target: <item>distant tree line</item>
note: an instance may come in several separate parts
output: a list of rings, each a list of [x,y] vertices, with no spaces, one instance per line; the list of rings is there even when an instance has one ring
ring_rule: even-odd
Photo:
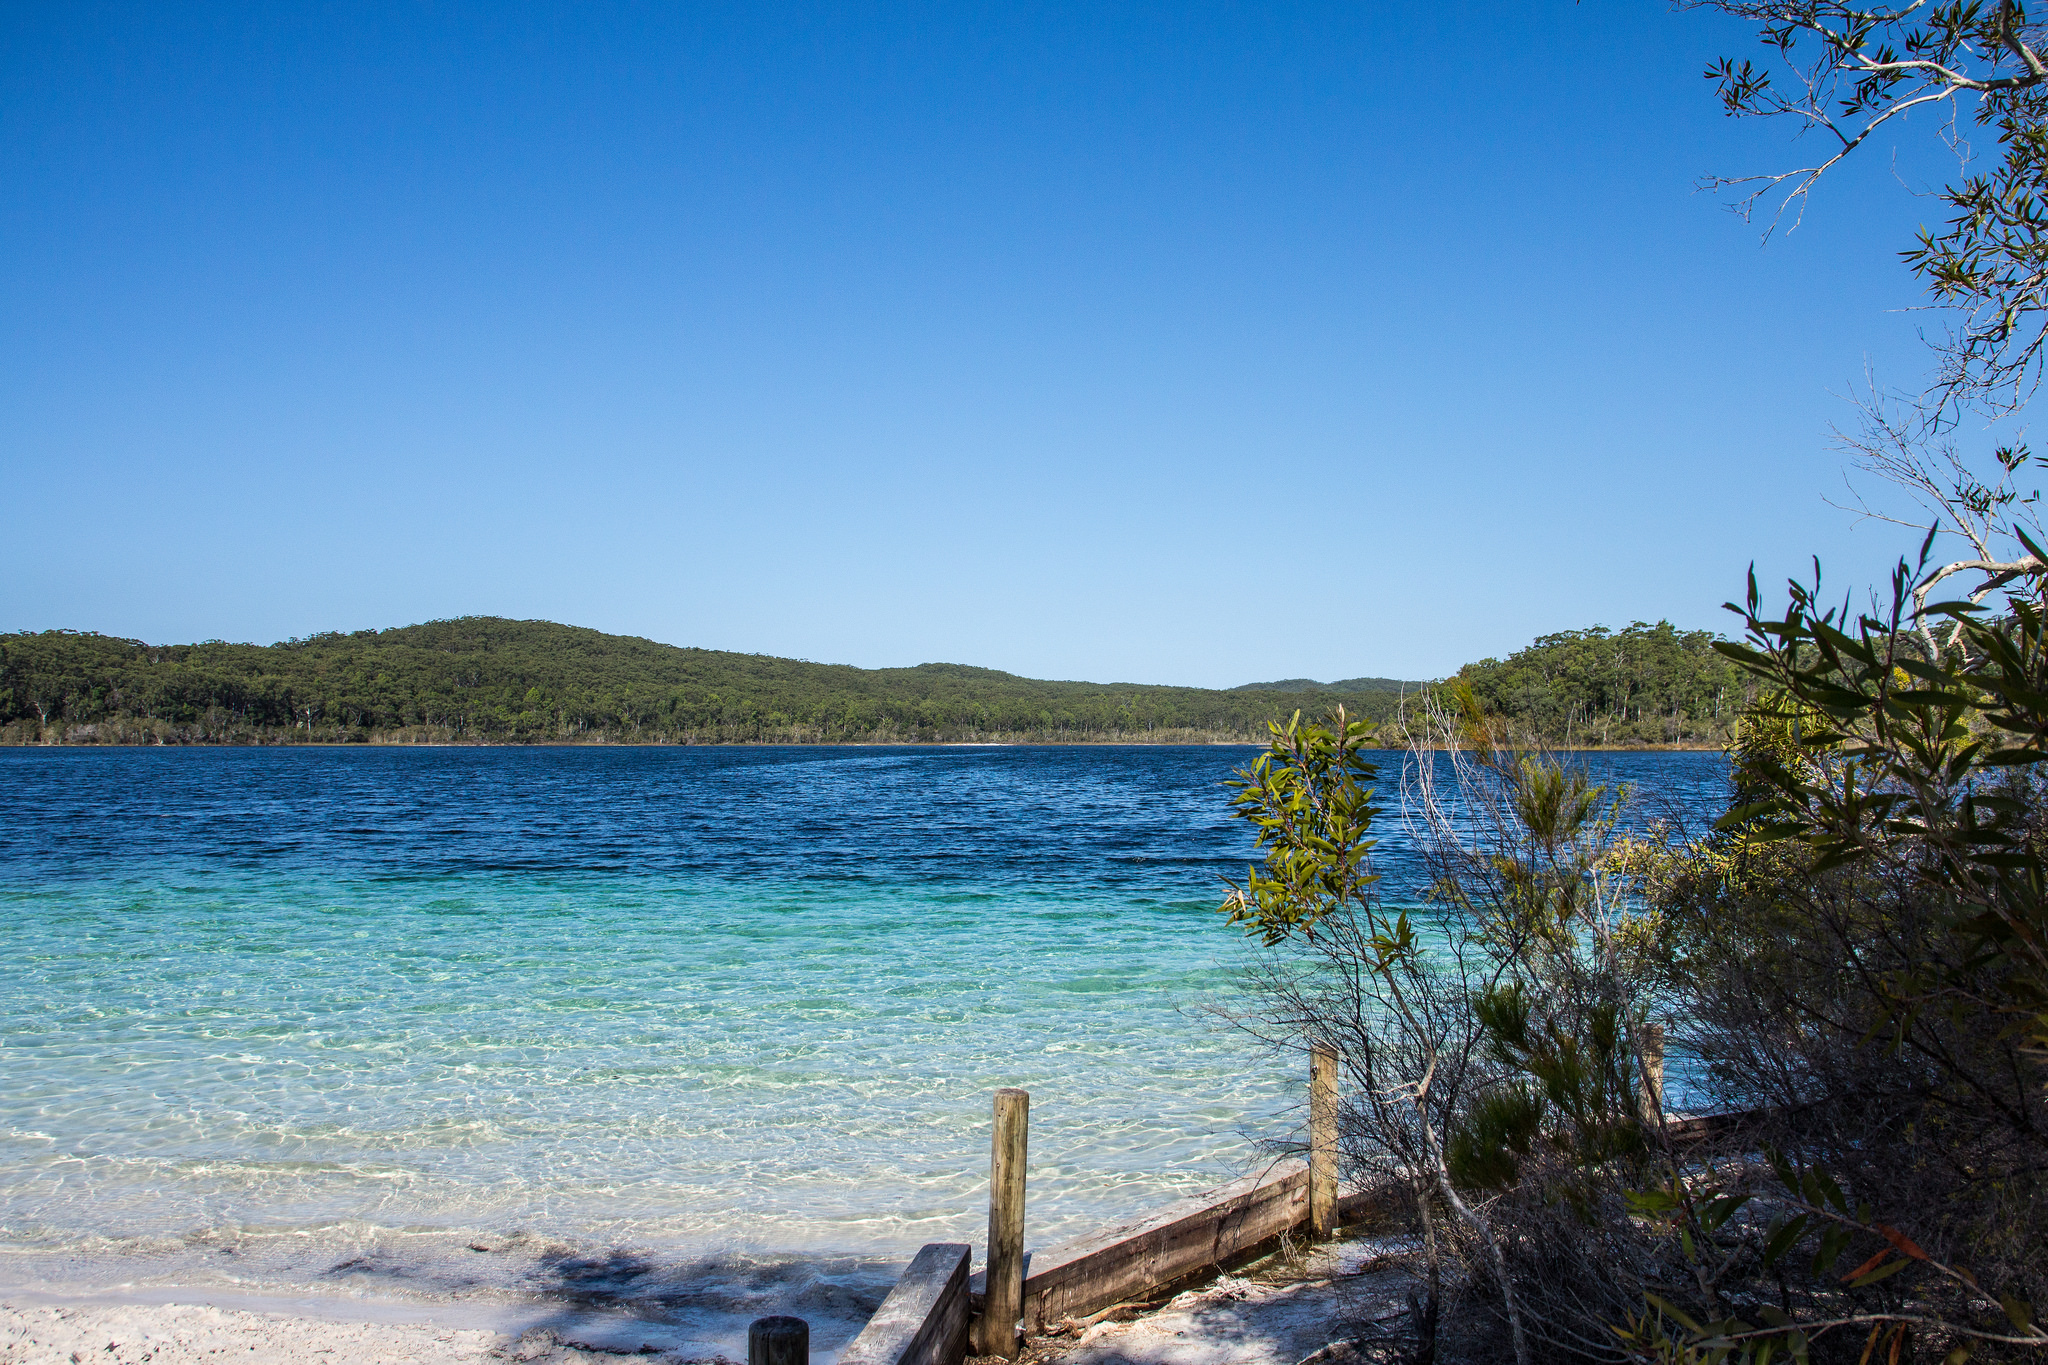
[[[1263,741],[1268,722],[1342,703],[1352,717],[1396,723],[1427,685],[1375,677],[1326,684],[1298,679],[1221,689],[1030,680],[990,669],[948,664],[877,670],[675,646],[550,623],[471,617],[387,630],[321,634],[267,646],[215,642],[161,646],[70,630],[0,635],[0,743],[139,743],[444,742],[457,743],[1174,742]],[[1468,665],[1456,675],[1486,711],[1555,746],[1721,745],[1746,687],[1712,647],[1713,634],[1639,622],[1617,632],[1600,627],[1545,636],[1507,658]]]
[[[550,623],[471,617],[388,630],[322,634],[268,646],[214,642],[169,647],[65,630],[0,636],[0,740],[10,743],[559,742],[621,743],[1071,741],[1192,742],[1263,739],[1267,720],[1330,703],[1334,694],[1037,681],[987,669],[945,664],[878,670],[680,647]],[[1356,713],[1385,718],[1398,704],[1398,690],[1334,693]]]
[[[1665,620],[1652,625],[1638,621],[1618,631],[1601,626],[1546,635],[1504,660],[1488,659],[1461,668],[1453,681],[1469,686],[1480,707],[1553,747],[1723,746],[1756,685],[1713,646],[1720,637],[1709,631],[1681,631]]]

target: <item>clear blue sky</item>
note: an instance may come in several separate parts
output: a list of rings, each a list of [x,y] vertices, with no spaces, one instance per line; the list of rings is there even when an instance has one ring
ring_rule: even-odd
[[[1902,160],[1878,146],[1824,191],[1799,231],[1769,244],[1693,186],[1698,177],[1792,165],[1785,129],[1723,119],[1701,68],[1754,42],[1726,21],[1618,0],[1476,7],[1348,5],[71,4],[0,5],[0,629],[73,627],[161,641],[274,639],[476,613],[545,618],[678,643],[876,666],[954,660],[1044,677],[1224,684],[1277,677],[1434,676],[1558,629],[1644,618],[1720,628],[1750,559],[1778,579],[1818,552],[1841,578],[1870,581],[1902,539],[1826,507],[1842,471],[1825,435],[1867,359],[1900,384],[1921,379],[1914,286],[1895,255],[1933,206],[1908,191],[1942,174],[1913,129]]]

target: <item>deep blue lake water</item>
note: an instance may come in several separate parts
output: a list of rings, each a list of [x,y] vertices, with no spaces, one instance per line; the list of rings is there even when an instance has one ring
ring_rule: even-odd
[[[1187,1010],[1226,985],[1244,947],[1215,914],[1221,875],[1240,875],[1252,849],[1219,784],[1250,748],[984,748],[0,750],[0,1251],[41,1275],[163,1258],[163,1276],[254,1274],[329,1274],[350,1247],[423,1259],[468,1246],[637,1247],[673,1255],[903,1255],[925,1240],[982,1240],[989,1092],[1008,1084],[1032,1091],[1029,1240],[1037,1246],[1243,1172],[1258,1139],[1294,1125],[1302,1077]],[[1724,764],[1716,754],[1591,755],[1594,768],[1702,813],[1724,799]],[[1383,861],[1397,895],[1411,871],[1393,829]]]

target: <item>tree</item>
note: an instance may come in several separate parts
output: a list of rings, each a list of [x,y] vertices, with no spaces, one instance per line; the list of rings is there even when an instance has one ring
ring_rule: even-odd
[[[1958,1362],[1980,1349],[2048,1349],[2033,1313],[2048,1289],[2040,1248],[2048,1231],[2048,837],[2041,801],[2048,751],[2048,660],[2038,579],[1996,613],[1964,601],[1921,605],[1931,569],[1925,560],[1897,568],[1884,613],[1823,607],[1817,584],[1792,584],[1783,615],[1768,615],[1754,583],[1742,611],[1749,637],[1724,649],[1766,689],[1744,724],[1733,806],[1711,838],[1647,854],[1654,901],[1679,949],[1685,1041],[1711,1098],[1744,1114],[1739,1139],[1673,1163],[1669,1185],[1636,1197],[1646,1218],[1670,1218],[1685,1262],[1723,1287],[1718,1294],[1651,1294],[1622,1337],[1641,1358],[1691,1363],[1861,1348],[1861,1359],[1913,1359],[1918,1345]],[[1931,614],[1961,627],[1939,658],[1927,651],[1915,617]],[[1681,1202],[1726,1210],[1706,1227]]]
[[[1906,491],[1924,521],[1859,504],[1858,511],[1924,532],[1918,560],[1898,563],[1885,610],[1826,606],[1818,582],[1789,584],[1783,614],[1767,612],[1752,573],[1741,644],[1719,646],[1759,689],[1742,723],[1735,804],[1711,839],[1642,854],[1657,905],[1680,944],[1688,1040],[1710,1091],[1750,1112],[1738,1145],[1672,1162],[1668,1186],[1636,1195],[1646,1220],[1666,1219],[1701,1288],[1689,1305],[1652,1293],[1620,1335],[1636,1357],[1687,1362],[1803,1357],[1839,1340],[1862,1359],[1909,1359],[1924,1345],[1958,1362],[1977,1350],[2048,1348],[2033,1311],[2048,1286],[2040,1263],[2048,1049],[2048,847],[2041,810],[2048,737],[2047,564],[2024,445],[1993,444],[1988,464],[1955,437],[1966,415],[1997,421],[2023,408],[2040,382],[2048,333],[2048,78],[2039,30],[2017,4],[1709,3],[1702,6],[1754,21],[1770,55],[1763,66],[1724,59],[1708,70],[1730,115],[1788,118],[1828,143],[1826,156],[1788,172],[1716,182],[1782,224],[1832,168],[1912,110],[1941,109],[1962,170],[1939,194],[1952,216],[1901,254],[1949,318],[1930,387],[1915,396],[1871,391],[1847,448],[1855,465]],[[1973,174],[1963,116],[1996,135],[1997,165]],[[1777,1278],[1777,1300],[1741,1290],[1765,1275]],[[1962,540],[1961,557],[1935,555],[1941,536]]]
[[[1837,435],[1855,467],[1905,491],[1922,520],[1873,507],[1859,495],[1856,511],[1961,539],[1964,555],[1931,565],[1917,588],[1914,626],[1931,652],[1940,653],[1927,607],[1934,591],[1951,577],[1974,575],[1966,594],[1975,603],[2045,568],[2040,557],[2013,533],[2024,529],[2041,542],[2037,491],[2024,491],[2018,482],[2035,463],[2026,445],[1992,441],[1988,451],[1965,451],[1955,437],[1967,416],[1996,421],[2023,408],[2039,385],[2048,351],[2048,44],[2048,33],[2014,0],[1915,1],[1866,9],[1840,0],[1699,0],[1688,7],[1711,9],[1754,22],[1769,54],[1763,64],[1723,57],[1706,71],[1730,116],[1786,119],[1825,142],[1827,155],[1791,170],[1709,181],[1740,193],[1735,205],[1746,215],[1769,207],[1772,226],[1802,214],[1808,197],[1829,171],[1912,112],[1943,113],[1942,138],[1958,158],[1958,175],[1937,193],[1951,215],[1939,228],[1922,228],[1902,257],[1948,322],[1930,342],[1937,361],[1932,381],[1922,393],[1886,392],[1871,379],[1853,431]],[[1965,126],[1989,130],[1998,149],[1989,167],[1980,172]]]
[[[1714,646],[1747,682],[1728,814],[1702,838],[1621,827],[1621,800],[1538,751],[1502,712],[1560,715],[1557,663],[1609,643],[1575,633],[1426,696],[1404,760],[1402,812],[1430,866],[1437,952],[1424,951],[1410,914],[1381,904],[1369,866],[1374,805],[1346,723],[1278,730],[1268,756],[1241,777],[1236,802],[1267,854],[1225,905],[1233,920],[1299,956],[1255,974],[1268,1041],[1324,1037],[1371,1057],[1347,1123],[1410,1175],[1425,1232],[1435,1205],[1479,1247],[1474,1279],[1493,1278],[1518,1353],[1711,1365],[1788,1358],[1900,1362],[1929,1349],[1952,1365],[1981,1350],[2038,1358],[2048,1339],[2034,1315],[2048,1288],[2048,612],[2048,564],[2024,445],[1993,445],[1988,465],[1956,439],[1966,413],[1997,420],[2025,406],[2048,358],[2048,74],[2042,33],[2015,3],[1907,4],[1867,11],[1832,0],[1701,5],[1754,21],[1771,57],[1710,68],[1731,115],[1789,118],[1830,142],[1825,156],[1789,172],[1722,182],[1782,223],[1835,166],[1913,110],[1945,109],[1964,170],[1940,195],[1953,215],[1903,254],[1954,325],[1937,340],[1934,382],[1911,398],[1872,394],[1851,457],[1911,496],[1928,521],[1861,508],[1916,528],[1921,553],[1899,563],[1883,610],[1827,606],[1817,581],[1789,584],[1783,612],[1767,609],[1752,574],[1741,642]],[[1737,1112],[1685,1134],[1645,1099],[1652,1015],[1667,1015],[1699,1088]],[[1997,165],[1973,175],[1958,129],[1964,112],[1997,137]],[[1961,556],[1935,555],[1941,536],[1961,539]]]
[[[1736,204],[1746,214],[1769,207],[1772,226],[1803,213],[1807,198],[1824,176],[1885,128],[1916,110],[1946,113],[1945,137],[1961,161],[1958,178],[1939,192],[1952,215],[1941,229],[1923,229],[1903,257],[1937,304],[1950,308],[1956,324],[1939,343],[1938,410],[1959,402],[2011,409],[2023,404],[2040,378],[2048,325],[2048,71],[2042,55],[2044,32],[2015,0],[1951,0],[1862,7],[1842,0],[1697,0],[1686,7],[1716,10],[1754,23],[1769,54],[1763,64],[1723,57],[1706,71],[1730,116],[1784,119],[1823,140],[1826,155],[1790,170],[1709,181],[1742,192]],[[1998,160],[1988,172],[1972,175],[1963,117],[1995,134]]]
[[[1640,861],[1627,858],[1621,818],[1630,794],[1592,782],[1584,770],[1517,742],[1505,723],[1482,712],[1469,687],[1433,691],[1407,725],[1400,765],[1401,819],[1430,876],[1426,908],[1386,904],[1372,866],[1378,768],[1361,754],[1374,732],[1338,711],[1324,724],[1276,724],[1268,751],[1233,781],[1235,814],[1256,826],[1265,861],[1231,889],[1222,911],[1274,951],[1249,976],[1250,1004],[1229,1019],[1278,1049],[1323,1041],[1335,1047],[1351,1078],[1339,1126],[1356,1172],[1406,1187],[1423,1237],[1433,1302],[1449,1255],[1465,1268],[1459,1285],[1496,1301],[1516,1358],[1614,1354],[1610,1324],[1637,1305],[1661,1255],[1629,1222],[1627,1191],[1653,1176],[1661,1126],[1646,1063],[1666,978],[1657,920],[1642,913]]]
[[[1232,1021],[1278,1047],[1306,1039],[1333,1044],[1354,1080],[1345,1129],[1355,1139],[1354,1159],[1368,1170],[1407,1183],[1427,1247],[1432,1322],[1441,1280],[1441,1253],[1434,1210],[1439,1199],[1492,1260],[1518,1365],[1530,1365],[1530,1347],[1506,1260],[1486,1216],[1462,1198],[1451,1178],[1447,1138],[1478,1074],[1481,1040],[1466,1001],[1475,984],[1471,951],[1477,935],[1455,929],[1441,945],[1426,943],[1405,909],[1390,910],[1374,891],[1372,824],[1382,811],[1373,801],[1377,766],[1364,757],[1374,728],[1337,707],[1326,725],[1302,724],[1298,711],[1284,727],[1274,722],[1268,751],[1232,779],[1234,815],[1254,825],[1265,860],[1231,888],[1222,909],[1230,921],[1273,947],[1299,937],[1312,955],[1304,965],[1269,960],[1250,983],[1263,1008]]]

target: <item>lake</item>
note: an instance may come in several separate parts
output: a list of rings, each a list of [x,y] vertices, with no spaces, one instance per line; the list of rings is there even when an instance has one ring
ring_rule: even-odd
[[[382,1293],[515,1292],[542,1273],[680,1284],[678,1266],[725,1266],[735,1304],[802,1263],[807,1295],[871,1297],[875,1268],[932,1240],[983,1240],[990,1091],[1011,1084],[1032,1091],[1028,1242],[1040,1246],[1250,1170],[1259,1141],[1298,1124],[1303,1066],[1264,1054],[1189,1008],[1227,988],[1245,947],[1215,913],[1223,876],[1241,876],[1252,848],[1220,785],[1247,747],[0,750],[0,1073],[0,1277],[15,1283],[307,1285]],[[1595,770],[1703,814],[1725,800],[1725,764],[1717,754],[1588,755]],[[1407,848],[1392,829],[1383,860],[1396,896],[1414,891]]]

